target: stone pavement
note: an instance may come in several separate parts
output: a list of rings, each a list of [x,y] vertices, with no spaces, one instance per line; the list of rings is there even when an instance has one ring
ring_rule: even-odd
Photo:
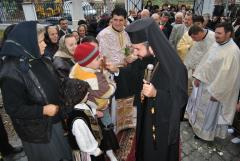
[[[230,140],[234,137],[229,134],[228,138],[224,140],[218,139],[211,143],[204,142],[196,139],[194,138],[193,133],[191,128],[187,122],[182,122],[181,125],[181,139],[182,143],[181,150],[182,161],[240,161],[240,144],[233,144]],[[11,155],[5,158],[4,157],[4,161],[27,161],[27,157],[26,157],[24,152],[21,153],[16,155]],[[14,132],[11,133],[13,133],[10,137],[10,143],[15,146],[17,146],[21,145],[21,142]],[[11,129],[9,121],[4,120],[6,121],[3,122],[9,127],[7,129],[9,133],[10,128]],[[0,108],[0,113],[2,112]]]
[[[202,141],[199,140],[194,138],[193,133],[193,132],[190,126],[187,122],[183,122],[182,124],[181,122],[181,135],[182,145],[181,149],[182,149],[181,155],[182,157],[182,161],[240,161],[240,144],[234,144],[230,141],[233,137],[233,136],[229,134],[229,136],[225,139],[224,140],[220,139],[215,139],[215,141],[210,143]]]

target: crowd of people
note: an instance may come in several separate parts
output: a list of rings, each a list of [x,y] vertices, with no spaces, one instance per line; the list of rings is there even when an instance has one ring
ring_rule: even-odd
[[[117,161],[116,151],[120,148],[118,143],[116,130],[117,104],[116,99],[124,99],[134,96],[133,107],[137,109],[136,138],[136,161],[178,161],[181,154],[179,150],[180,142],[180,121],[188,121],[192,128],[196,138],[205,141],[213,141],[216,137],[225,139],[230,128],[234,128],[237,136],[240,129],[240,105],[239,101],[240,77],[240,13],[234,20],[221,15],[195,15],[184,5],[178,10],[165,4],[160,8],[149,1],[142,11],[129,10],[129,16],[124,8],[115,8],[110,15],[103,15],[99,21],[93,20],[89,21],[79,20],[77,30],[69,29],[67,19],[61,18],[58,25],[43,26],[34,21],[28,21],[6,27],[1,45],[1,66],[0,77],[3,106],[10,117],[15,130],[22,142],[23,147],[12,147],[9,143],[1,118],[0,122],[0,151],[3,157],[24,150],[29,161],[102,161],[106,160]],[[240,142],[237,138],[233,138],[234,143]]]

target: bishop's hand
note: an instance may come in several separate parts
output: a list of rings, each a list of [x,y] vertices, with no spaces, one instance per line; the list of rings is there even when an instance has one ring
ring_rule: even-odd
[[[142,81],[144,82],[143,87],[141,93],[143,95],[146,97],[156,97],[157,91],[155,87],[154,88],[153,84],[150,83],[145,80]]]

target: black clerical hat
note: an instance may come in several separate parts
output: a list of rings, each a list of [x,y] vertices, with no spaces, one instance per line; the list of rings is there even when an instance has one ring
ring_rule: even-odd
[[[148,36],[147,32],[148,27],[155,23],[154,20],[153,20],[149,18],[145,18],[135,21],[128,26],[127,26],[125,30],[129,35],[131,42],[131,43],[136,44],[148,41]]]
[[[159,63],[158,70],[157,68],[155,78],[153,75],[153,80],[155,80],[157,85],[162,88],[169,89],[173,91],[174,95],[180,98],[178,95],[184,91],[185,93],[187,78],[186,73],[186,69],[176,52],[176,51],[169,42],[168,40],[155,21],[151,18],[144,18],[146,19],[141,19],[134,22],[127,26],[125,30],[129,35],[132,44],[137,44],[145,42],[148,42],[148,44],[151,48],[155,57],[155,58]],[[166,79],[166,81],[160,81],[159,83],[157,77]],[[182,98],[177,100],[178,105],[180,100],[184,102],[183,96]],[[135,54],[140,55],[140,54],[137,50]],[[148,57],[148,54],[144,55]],[[179,90],[179,92],[175,91]]]

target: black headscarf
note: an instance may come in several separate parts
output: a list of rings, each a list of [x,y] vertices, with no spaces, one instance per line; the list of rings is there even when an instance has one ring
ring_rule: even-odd
[[[37,59],[41,57],[40,50],[38,45],[37,28],[37,22],[35,21],[27,21],[25,22],[24,22],[17,24],[14,28],[9,34],[7,39],[4,44],[2,48],[2,52],[1,52],[0,56],[10,56],[17,57],[25,59]]]
[[[182,77],[186,76],[185,75],[185,68],[183,64],[175,51],[170,44],[168,40],[153,19],[149,18],[145,18],[136,21],[127,26],[125,30],[129,34],[131,42],[134,44],[142,43],[147,41],[153,50],[154,54],[158,60],[160,64],[161,69],[165,72],[168,77],[169,81],[170,81],[175,84],[175,85],[181,83],[177,80],[179,79],[179,74],[182,73]],[[184,83],[183,81],[184,85],[185,87],[185,81]]]
[[[41,57],[40,50],[38,44],[37,26],[37,22],[35,21],[28,21],[17,24],[14,28],[9,34],[6,41],[5,41],[0,54],[0,57],[6,56],[7,57],[14,57],[19,58],[20,64],[19,62],[19,67],[21,71],[26,72],[30,69],[29,60],[38,59],[42,58]]]

